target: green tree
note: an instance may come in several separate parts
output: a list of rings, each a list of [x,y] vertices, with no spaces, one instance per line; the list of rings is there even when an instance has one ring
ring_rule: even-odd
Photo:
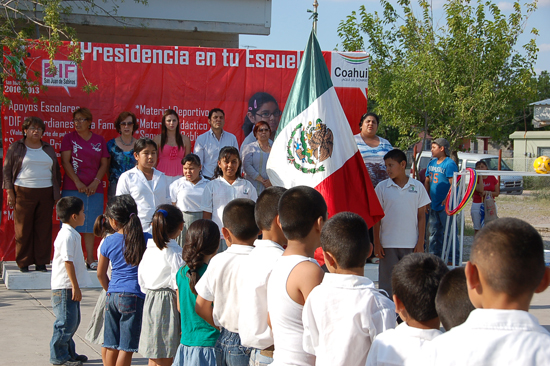
[[[28,50],[33,47],[45,49],[52,62],[63,41],[70,41],[68,59],[73,61],[79,66],[81,62],[80,48],[75,30],[65,21],[75,8],[84,9],[88,14],[115,17],[121,24],[125,24],[124,18],[116,17],[118,7],[117,0],[110,2],[111,10],[101,6],[107,1],[97,2],[90,0],[71,1],[57,0],[35,0],[31,1],[19,0],[0,0],[0,43],[2,55],[0,78],[2,82],[2,92],[0,99],[1,103],[9,103],[8,99],[3,96],[3,79],[12,78],[20,84],[22,96],[28,97],[30,88],[39,86],[40,73],[28,73],[25,62],[29,54]],[[94,91],[98,87],[88,82],[83,86],[83,90],[90,92]],[[147,4],[147,0],[133,0],[137,3]],[[56,73],[55,66],[51,63],[51,72]]]
[[[514,9],[508,17],[502,14],[496,4],[480,1],[473,5],[470,1],[450,0],[444,4],[445,25],[437,26],[433,24],[429,2],[419,0],[420,16],[415,15],[410,0],[399,0],[395,7],[386,0],[380,0],[383,10],[381,14],[368,12],[363,5],[339,24],[338,31],[344,50],[367,50],[371,56],[369,95],[377,101],[376,112],[382,115],[385,123],[400,128],[399,146],[406,148],[419,141],[419,133],[425,131],[434,137],[446,137],[454,148],[458,147],[462,139],[481,134],[493,136],[497,140],[503,138],[508,123],[514,120],[517,107],[512,102],[519,101],[525,105],[531,102],[536,90],[531,82],[534,75],[533,67],[538,50],[533,38],[524,47],[521,53],[516,49],[518,37],[523,32],[527,16],[536,9],[536,2],[526,5],[525,15],[518,2],[514,3]],[[530,32],[536,37],[538,31],[534,29]]]

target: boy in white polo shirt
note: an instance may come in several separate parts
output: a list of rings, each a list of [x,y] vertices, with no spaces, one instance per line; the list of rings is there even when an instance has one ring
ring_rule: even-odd
[[[413,252],[424,252],[425,218],[425,208],[431,201],[422,183],[407,176],[405,171],[407,160],[405,153],[398,149],[393,149],[384,156],[386,171],[390,178],[379,183],[375,189],[377,195],[385,214],[384,218],[374,226],[374,248],[375,256],[380,258],[379,267],[379,288],[385,290],[392,299],[391,275],[393,268],[404,256]]]
[[[304,351],[316,355],[316,366],[364,366],[371,345],[375,337],[386,330],[394,328],[396,324],[395,306],[392,301],[376,289],[373,282],[364,275],[364,264],[372,249],[369,241],[368,228],[365,222],[359,215],[349,212],[342,212],[332,217],[323,227],[321,235],[321,244],[326,265],[330,273],[326,273],[321,284],[312,290],[305,303],[302,317],[304,326],[303,345]]]
[[[215,327],[221,327],[221,332],[215,347],[217,366],[234,365],[248,365],[251,350],[242,346],[239,335],[239,300],[242,289],[242,277],[240,273],[245,258],[254,249],[253,244],[259,233],[254,217],[254,201],[242,198],[233,200],[225,206],[222,217],[224,224],[222,232],[228,246],[227,250],[214,256],[211,260],[206,271],[195,287],[198,295],[195,310],[198,315]]]
[[[432,254],[424,253],[411,253],[403,258],[394,268],[392,277],[393,297],[395,308],[403,321],[394,329],[389,330],[379,335],[372,344],[367,359],[366,366],[393,366],[404,365],[409,360],[419,354],[424,344],[428,343],[441,334],[440,327],[440,322],[435,305],[435,299],[440,281],[449,270],[442,259]],[[446,355],[451,359],[455,356],[454,352]],[[455,344],[456,349],[462,351],[462,347]],[[462,365],[473,365],[468,362]]]
[[[466,265],[465,272],[468,291],[471,302],[476,307],[465,322],[437,338],[424,348],[422,354],[410,364],[422,365],[548,365],[550,358],[550,334],[528,310],[534,294],[542,292],[548,287],[550,280],[550,268],[545,266],[542,238],[535,228],[523,221],[515,218],[500,218],[488,224],[477,233],[472,246],[470,260]]]
[[[54,255],[52,263],[51,285],[52,293],[52,309],[56,317],[53,328],[53,334],[50,344],[50,362],[55,365],[76,366],[82,365],[82,361],[88,361],[86,356],[76,354],[73,338],[80,323],[80,302],[82,298],[80,287],[86,287],[91,285],[91,280],[87,272],[83,254],[80,234],[74,229],[84,224],[85,218],[83,201],[76,197],[63,197],[58,202],[56,206],[57,215],[63,224],[54,242]]]
[[[273,335],[268,323],[267,292],[267,282],[275,263],[283,253],[287,240],[277,222],[278,216],[278,201],[287,189],[280,187],[269,187],[262,192],[258,198],[255,208],[255,217],[256,223],[262,233],[262,238],[254,242],[255,247],[243,262],[243,267],[241,273],[243,283],[240,302],[239,331],[242,345],[253,348],[250,359],[250,365],[261,366],[267,365],[273,362]]]

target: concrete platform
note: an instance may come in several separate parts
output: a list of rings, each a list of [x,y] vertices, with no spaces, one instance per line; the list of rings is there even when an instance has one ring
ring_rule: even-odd
[[[40,272],[34,270],[34,265],[29,267],[29,272],[26,273],[20,272],[16,262],[3,262],[2,277],[4,280],[6,288],[10,290],[49,290],[51,287],[51,265],[47,265],[48,272]],[[88,288],[102,288],[97,278],[96,271],[87,270],[93,285]]]

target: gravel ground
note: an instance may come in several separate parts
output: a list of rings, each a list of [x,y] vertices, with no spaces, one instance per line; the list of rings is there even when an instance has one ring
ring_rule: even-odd
[[[534,192],[526,191],[521,195],[503,195],[496,198],[497,209],[499,217],[515,217],[526,221],[538,229],[544,241],[545,249],[550,250],[550,200],[546,199],[538,199]],[[464,209],[465,225],[464,248],[463,261],[469,260],[470,251],[473,240],[473,228],[470,213],[471,202]]]

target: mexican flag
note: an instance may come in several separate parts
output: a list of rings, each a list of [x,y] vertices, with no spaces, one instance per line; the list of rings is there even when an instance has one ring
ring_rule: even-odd
[[[311,34],[282,116],[267,164],[267,172],[273,185],[289,188],[301,185],[313,187],[322,194],[327,203],[329,217],[343,211],[351,211],[363,217],[370,228],[381,219],[384,215],[361,155],[355,142],[353,134],[333,86],[330,75],[315,34]]]

